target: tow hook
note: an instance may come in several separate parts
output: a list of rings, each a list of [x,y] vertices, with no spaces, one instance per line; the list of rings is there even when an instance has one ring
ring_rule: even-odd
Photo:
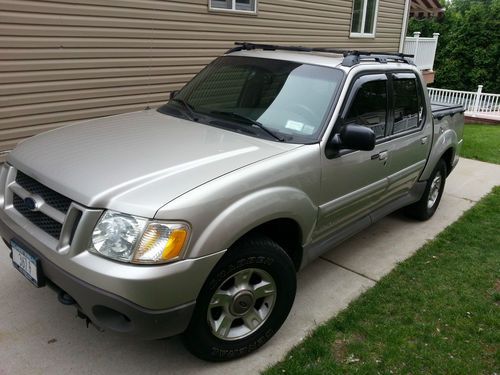
[[[62,289],[58,291],[57,298],[58,300],[61,304],[69,306],[72,305],[76,305],[76,300],[63,290]],[[78,308],[77,309],[77,317],[84,320],[87,328],[91,325],[95,327],[99,332],[103,332],[104,330],[91,321],[92,320]]]
[[[63,290],[60,290],[57,296],[59,302],[63,304],[64,305],[72,305],[76,304],[76,301],[68,294]]]
[[[85,320],[86,327],[89,328],[89,324],[90,325],[94,326],[96,330],[100,332],[104,332],[104,329],[101,328],[94,323],[90,319],[89,317],[80,310],[78,308],[77,313],[77,317],[81,319]]]

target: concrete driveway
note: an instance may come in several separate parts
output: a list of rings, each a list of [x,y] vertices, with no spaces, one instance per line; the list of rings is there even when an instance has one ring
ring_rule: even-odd
[[[252,355],[236,361],[220,364],[205,363],[191,356],[183,347],[179,338],[147,342],[136,341],[107,332],[101,333],[91,326],[86,328],[83,320],[75,318],[75,308],[64,306],[57,302],[55,293],[47,288],[35,289],[12,267],[6,246],[0,244],[0,375],[13,374],[157,374],[248,374],[257,373],[283,358],[287,351],[302,340],[313,328],[336,314],[367,289],[371,287],[397,264],[410,256],[425,243],[458,218],[494,186],[500,184],[500,166],[469,160],[463,158],[448,180],[440,208],[431,220],[423,223],[412,221],[396,213],[384,219],[316,261],[299,274],[299,289],[293,309],[288,319],[278,334],[264,347]]]

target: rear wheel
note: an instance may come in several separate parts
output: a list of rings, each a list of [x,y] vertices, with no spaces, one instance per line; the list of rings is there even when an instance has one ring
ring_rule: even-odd
[[[441,159],[436,166],[428,181],[421,199],[417,202],[405,208],[405,212],[410,216],[419,220],[425,221],[433,216],[440,202],[444,189],[447,172],[446,163]]]
[[[212,272],[201,290],[191,322],[184,335],[186,346],[193,354],[202,359],[212,361],[222,361],[237,358],[252,352],[269,340],[284,322],[293,304],[296,288],[296,276],[292,261],[280,246],[268,238],[260,236],[252,236],[240,240],[221,261]]]

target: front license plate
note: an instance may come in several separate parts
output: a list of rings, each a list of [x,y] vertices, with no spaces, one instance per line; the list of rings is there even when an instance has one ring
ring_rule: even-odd
[[[43,286],[43,279],[40,259],[36,256],[31,253],[20,245],[14,241],[11,241],[12,257],[13,264],[15,268],[19,271],[33,284],[37,287]]]

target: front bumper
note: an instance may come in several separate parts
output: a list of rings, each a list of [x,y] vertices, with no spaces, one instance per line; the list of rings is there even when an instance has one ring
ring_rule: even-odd
[[[195,305],[195,301],[176,307],[163,310],[155,310],[144,308],[118,296],[96,287],[71,275],[47,259],[43,254],[21,241],[25,247],[40,258],[44,275],[57,289],[61,289],[72,297],[76,302],[77,308],[95,324],[99,327],[121,333],[125,333],[143,339],[156,339],[175,335],[183,332],[189,323]],[[6,244],[10,247],[10,240],[14,238],[19,242],[19,238],[0,220],[0,233]]]

